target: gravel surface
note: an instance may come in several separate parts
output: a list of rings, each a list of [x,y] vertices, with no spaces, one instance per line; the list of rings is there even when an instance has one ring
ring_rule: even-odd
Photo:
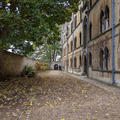
[[[42,72],[38,73],[38,77],[36,78],[31,79],[25,78],[15,78],[12,80],[5,83],[4,82],[0,82],[0,86],[6,85],[9,90],[9,94],[5,92],[7,90],[4,88],[0,88],[1,95],[0,98],[0,102],[2,105],[0,108],[0,120],[120,120],[120,96],[119,92],[116,94],[114,94],[106,88],[104,87],[101,88],[88,82],[84,81],[60,71],[45,71],[47,72]],[[11,97],[11,102],[7,99]],[[17,81],[12,84],[15,79]],[[16,90],[17,88],[17,92],[15,92]],[[6,96],[5,98],[2,96]],[[6,103],[4,103],[5,101],[6,99]]]

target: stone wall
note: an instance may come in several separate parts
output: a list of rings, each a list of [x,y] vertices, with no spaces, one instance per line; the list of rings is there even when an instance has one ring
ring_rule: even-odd
[[[33,67],[34,69],[35,67],[35,65],[36,61],[32,59],[27,58],[19,55],[4,51],[0,49],[0,80],[9,76],[19,76],[25,65],[29,65]]]

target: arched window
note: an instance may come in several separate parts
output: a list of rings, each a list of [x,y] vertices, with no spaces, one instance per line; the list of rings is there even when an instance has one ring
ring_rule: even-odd
[[[77,25],[77,14],[75,17],[75,28]]]
[[[83,65],[82,64],[81,54],[79,57],[79,66]]]
[[[74,66],[76,69],[77,65],[77,59],[78,58],[74,57]]]
[[[85,49],[86,46],[86,42],[87,30],[87,18],[85,16],[83,23],[84,28],[83,29],[83,45]]]
[[[90,0],[90,7],[92,7],[92,0]]]
[[[74,42],[74,49],[76,49],[77,45],[77,37],[75,37]]]
[[[73,21],[71,24],[71,34],[73,31]]]
[[[70,35],[69,34],[69,27],[67,25],[67,29],[66,36]]]
[[[92,23],[90,23],[89,30],[89,38],[91,41],[92,37]]]
[[[71,52],[73,49],[73,41],[71,41]]]
[[[79,35],[80,39],[80,47],[81,45],[82,40],[81,31],[80,33],[80,37]]]
[[[91,67],[92,63],[92,55],[93,54],[89,53],[89,64]]]
[[[70,65],[69,57],[67,61],[68,61],[68,68]]]
[[[101,48],[100,50],[100,66],[102,70],[103,68],[104,63],[103,65],[104,62],[104,57],[103,59],[104,52]]]
[[[106,46],[104,50],[105,58],[105,66],[108,71],[109,65],[109,59],[110,57],[109,50]]]
[[[71,57],[70,61],[71,65],[70,63],[71,67],[72,69],[72,65],[73,61]]]
[[[100,30],[102,34],[104,31],[104,14],[103,9],[100,14]]]
[[[109,27],[109,9],[108,5],[106,5],[105,12],[105,25],[107,31]]]
[[[69,43],[67,49],[69,53]]]

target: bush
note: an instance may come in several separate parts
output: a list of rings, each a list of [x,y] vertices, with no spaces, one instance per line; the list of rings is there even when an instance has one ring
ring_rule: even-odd
[[[21,74],[22,77],[26,77],[24,76],[30,77],[34,77],[35,75],[35,69],[32,68],[34,67],[26,65],[23,70]]]
[[[48,70],[48,66],[41,66],[41,70]]]
[[[46,63],[36,62],[35,68],[37,69],[35,70],[48,70],[49,66],[48,68],[48,63]]]

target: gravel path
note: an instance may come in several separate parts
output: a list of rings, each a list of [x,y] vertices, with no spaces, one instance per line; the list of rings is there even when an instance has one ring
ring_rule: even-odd
[[[26,88],[23,95],[27,93],[26,98],[25,97],[21,104],[18,102],[16,106],[11,105],[8,110],[7,106],[4,108],[0,107],[0,120],[120,120],[120,96],[119,92],[116,94],[114,94],[110,91],[105,88],[105,87],[101,88],[85,81],[81,80],[76,77],[72,76],[60,71],[48,71],[46,72],[42,72],[38,74],[38,78],[35,78],[31,80],[27,79],[26,80],[26,81],[21,78],[20,82],[26,82],[25,86],[23,83],[23,87],[26,87]],[[25,101],[29,101],[29,102],[25,104]],[[119,91],[118,87],[117,90]],[[16,86],[16,84],[13,85]],[[17,77],[16,80],[17,82]],[[18,81],[17,84],[19,83]]]

